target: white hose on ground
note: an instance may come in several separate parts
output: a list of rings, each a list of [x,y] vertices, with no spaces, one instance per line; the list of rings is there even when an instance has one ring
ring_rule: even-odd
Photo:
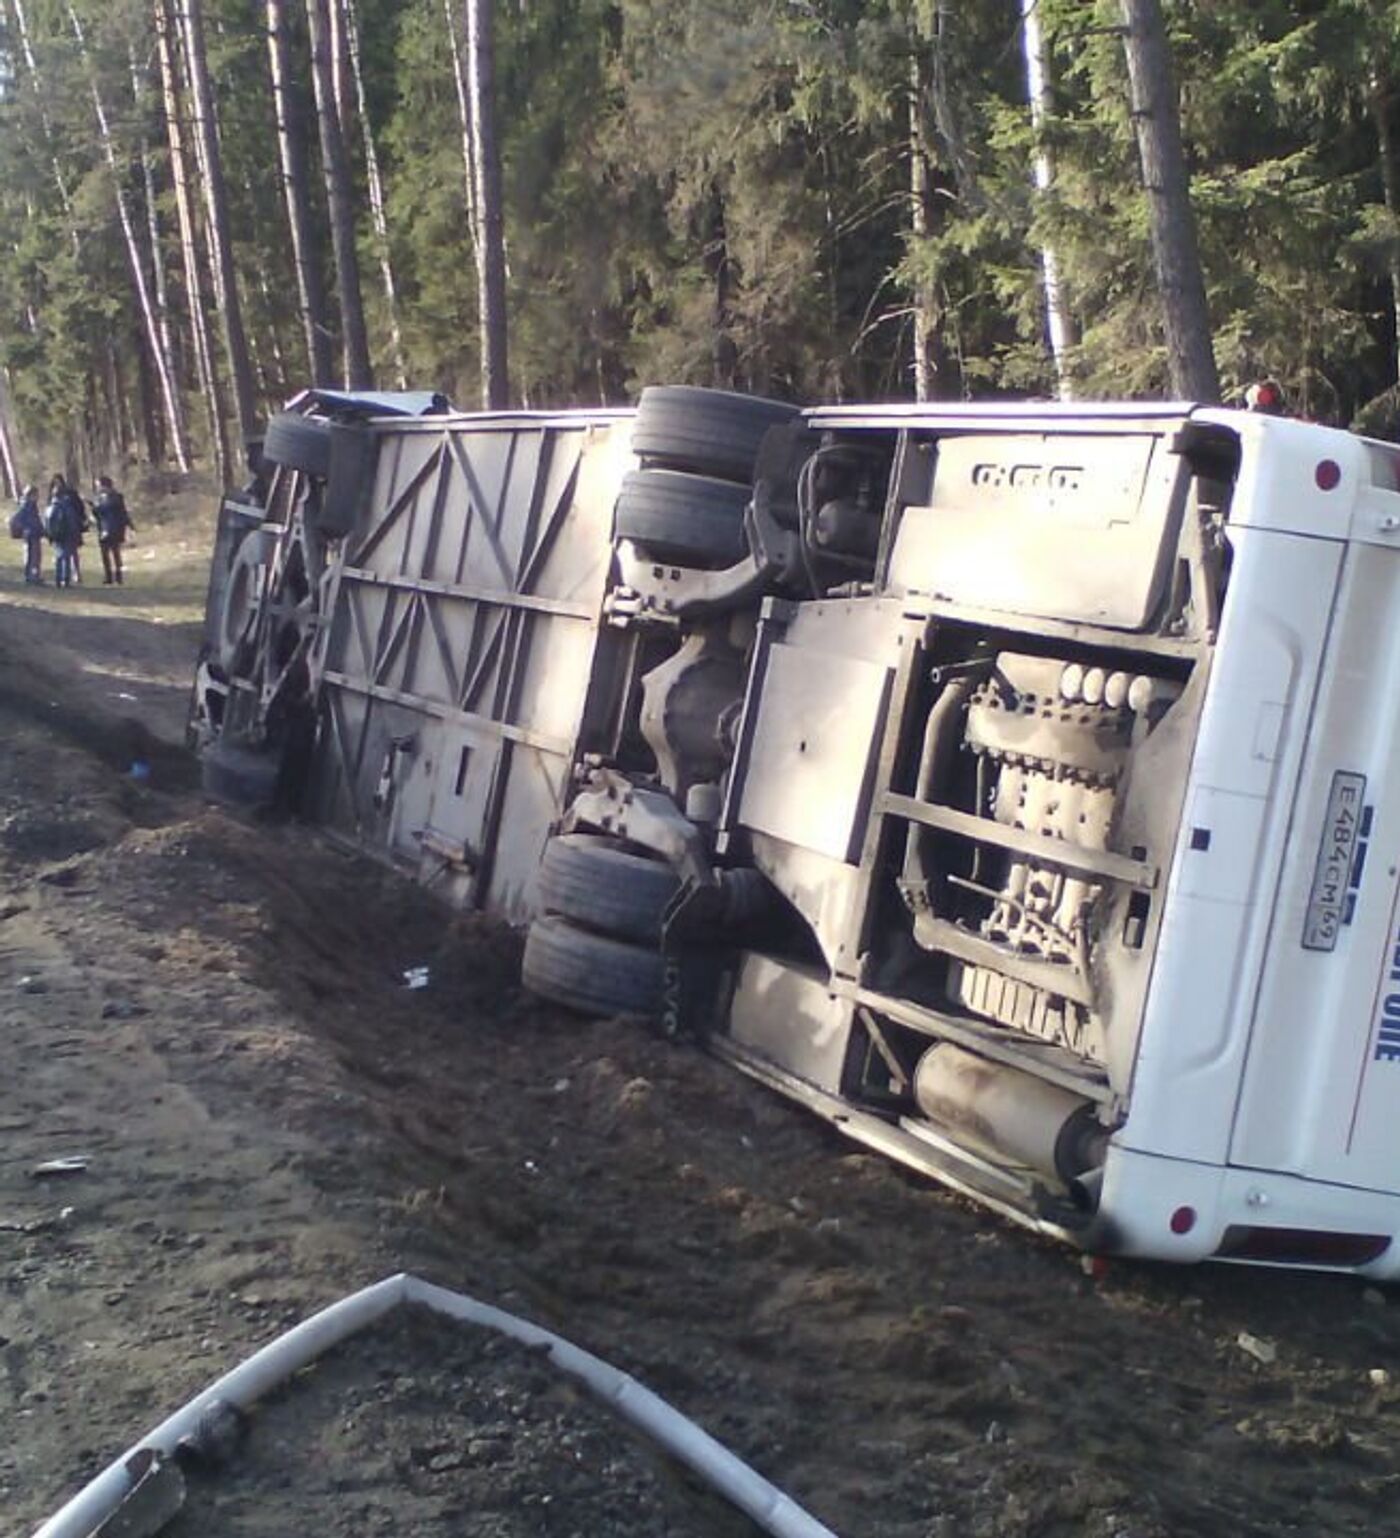
[[[473,1298],[400,1273],[335,1302],[268,1344],[205,1389],[122,1454],[35,1531],[34,1538],[86,1538],[118,1508],[132,1486],[126,1463],[138,1452],[148,1448],[168,1457],[216,1402],[224,1401],[244,1410],[332,1348],[402,1305],[418,1305],[456,1321],[495,1330],[527,1345],[547,1348],[551,1363],[578,1380],[775,1538],[836,1538],[835,1534],[688,1418],[629,1375],[546,1329]]]
[[[171,1455],[181,1438],[192,1433],[209,1407],[222,1400],[244,1409],[333,1347],[403,1302],[406,1277],[398,1274],[350,1295],[318,1312],[265,1346],[205,1389],[116,1459],[36,1531],[35,1538],[86,1538],[119,1506],[131,1487],[126,1461],[143,1448],[152,1448],[164,1456]]]

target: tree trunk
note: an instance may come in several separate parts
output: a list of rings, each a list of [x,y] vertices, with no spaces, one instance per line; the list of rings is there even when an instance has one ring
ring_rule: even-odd
[[[264,382],[264,395],[286,395],[289,377],[277,324],[277,309],[265,271],[259,271],[257,278],[258,288],[265,320],[264,329],[271,361],[271,367],[261,363],[259,372]]]
[[[353,129],[351,118],[352,96],[346,14],[339,0],[329,0],[327,20],[331,86],[336,118],[343,143],[346,147],[347,161],[349,157],[349,146]]]
[[[98,397],[99,391],[98,381],[90,368],[86,378],[83,414],[76,435],[70,440],[71,448],[65,459],[63,472],[70,485],[76,485],[91,478],[101,453],[97,438],[95,425],[100,414]]]
[[[137,347],[136,352],[137,370],[136,389],[140,420],[149,463],[156,466],[164,462],[165,453],[161,432],[162,420],[156,392],[152,385],[144,348]]]
[[[1219,383],[1212,347],[1209,319],[1168,43],[1160,0],[1120,0],[1125,25],[1124,40],[1131,108],[1147,198],[1152,245],[1162,308],[1171,391],[1182,399],[1212,402],[1219,400]]]
[[[161,234],[155,174],[150,145],[145,126],[146,118],[143,101],[148,85],[147,71],[138,63],[135,47],[128,44],[128,55],[134,101],[143,125],[139,142],[139,150],[153,285],[153,295],[163,350],[179,393],[180,382],[177,354],[170,317],[168,288]]]
[[[835,204],[834,187],[830,149],[826,143],[820,148],[820,161],[822,172],[822,205],[826,247],[823,270],[828,340],[826,347],[829,356],[835,357],[840,333],[840,262],[841,242]],[[829,393],[836,404],[846,401],[846,372],[842,367],[831,368]]]
[[[708,237],[703,250],[703,265],[713,290],[712,318],[711,385],[715,388],[733,390],[738,385],[739,353],[731,331],[732,318],[732,293],[734,273],[729,250],[727,214],[723,192],[718,182],[712,181],[709,190]],[[762,385],[750,379],[750,388],[761,389]]]
[[[207,229],[216,303],[220,315],[234,395],[235,416],[241,442],[255,436],[258,429],[257,398],[247,344],[233,256],[226,187],[215,107],[207,67],[202,6],[203,0],[176,0],[178,23],[183,39],[194,118],[194,132],[204,180]]]
[[[106,112],[78,14],[70,2],[68,13],[89,83],[104,157],[112,179],[115,199],[134,290],[151,359],[156,372],[172,447],[179,470],[187,473],[190,467],[183,414],[169,355],[164,347],[158,320],[150,293],[132,214]]]
[[[353,198],[346,154],[334,97],[334,85],[330,45],[328,0],[306,0],[319,132],[340,304],[346,385],[353,390],[374,387],[364,317],[355,235]]]
[[[108,353],[119,440],[123,459],[129,456],[137,441],[137,419],[133,411],[120,352],[109,339]],[[158,466],[163,462],[164,448],[161,416],[143,410],[141,414],[149,461],[152,466]],[[143,352],[138,337],[135,352],[139,359]]]
[[[927,256],[926,246],[933,233],[932,180],[932,145],[928,127],[929,63],[916,37],[911,55],[908,118],[910,181],[910,228],[917,257]],[[924,276],[914,283],[912,298],[914,399],[920,403],[939,397],[938,339],[940,327],[937,283]]]
[[[1392,80],[1388,64],[1383,57],[1375,63],[1369,84],[1369,105],[1377,136],[1379,165],[1384,202],[1391,225],[1387,257],[1387,264],[1391,287],[1396,353],[1395,372],[1400,381],[1400,166],[1397,162],[1395,141],[1391,117],[1393,103]]]
[[[0,474],[3,474],[5,494],[12,498],[18,498],[22,482],[18,470],[14,447],[8,381],[4,368],[0,366]]]
[[[404,356],[396,284],[393,269],[379,160],[369,117],[363,75],[359,33],[354,0],[339,0],[336,10],[343,8],[344,31],[361,129],[370,204],[388,320],[391,351],[398,388],[407,389],[407,375]]]
[[[268,0],[266,9],[272,84],[276,112],[280,160],[297,281],[299,307],[312,383],[322,387],[334,381],[331,347],[326,322],[326,297],[322,275],[319,246],[311,211],[309,160],[300,104],[293,98],[294,80],[290,34],[285,0]]]
[[[467,70],[474,157],[473,174],[476,207],[482,403],[487,410],[503,409],[508,403],[507,350],[503,194],[495,112],[493,0],[466,0]]]
[[[1055,109],[1050,77],[1050,55],[1040,17],[1040,0],[1021,0],[1022,36],[1029,106],[1036,144],[1033,160],[1033,181],[1038,194],[1043,197],[1052,187],[1055,177],[1054,157],[1044,138],[1046,122]],[[1040,248],[1048,334],[1059,399],[1066,401],[1075,398],[1067,358],[1072,345],[1073,331],[1065,301],[1058,251],[1049,239]]]
[[[226,441],[226,414],[203,301],[199,245],[189,160],[180,101],[180,82],[175,50],[172,44],[172,19],[168,0],[154,0],[154,17],[172,181],[174,187],[186,297],[200,386],[208,415],[210,444],[220,485],[229,484],[229,463]]]
[[[478,228],[475,177],[475,164],[476,160],[469,91],[464,56],[459,36],[454,0],[443,0],[443,4],[450,46],[462,141],[465,184],[465,204],[469,237],[475,251]]]

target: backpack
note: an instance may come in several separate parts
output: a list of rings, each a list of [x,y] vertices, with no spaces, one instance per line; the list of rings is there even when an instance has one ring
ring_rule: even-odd
[[[60,545],[68,543],[76,537],[77,531],[71,502],[67,497],[60,495],[51,505],[48,511],[47,526],[47,535],[52,543]]]
[[[17,540],[22,540],[26,538],[25,520],[23,506],[12,514],[9,524],[10,537]]]

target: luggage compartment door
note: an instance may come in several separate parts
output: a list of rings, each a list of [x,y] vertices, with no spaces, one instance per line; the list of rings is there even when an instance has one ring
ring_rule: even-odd
[[[519,919],[530,913],[534,875],[549,825],[562,811],[585,714],[611,557],[612,506],[622,476],[631,464],[628,429],[579,417],[461,418],[442,424],[376,424],[382,436],[368,522],[346,545],[333,571],[334,593],[317,663],[321,719],[312,799],[315,816],[436,885],[448,897]]]

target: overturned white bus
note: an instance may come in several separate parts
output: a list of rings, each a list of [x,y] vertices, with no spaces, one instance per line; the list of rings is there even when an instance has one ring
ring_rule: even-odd
[[[448,898],[528,923],[525,983],[574,1009],[653,1015],[868,1144],[1084,1249],[1185,1261],[1214,1258],[1400,1274],[1400,805],[1387,681],[1400,660],[1400,451],[1341,432],[1260,415],[1169,405],[796,408],[679,386],[644,392],[638,411],[454,415],[435,398],[308,393],[270,423],[258,480],[223,506],[193,718],[210,789],[243,799],[291,797],[306,815],[431,882]]]

